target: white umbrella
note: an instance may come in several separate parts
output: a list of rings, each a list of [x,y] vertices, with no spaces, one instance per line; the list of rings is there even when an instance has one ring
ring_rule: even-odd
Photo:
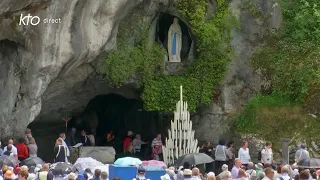
[[[78,158],[73,167],[74,168],[77,170],[81,173],[85,171],[85,169],[89,168],[90,170],[93,167],[103,166],[104,164],[90,157],[85,157],[87,158]]]

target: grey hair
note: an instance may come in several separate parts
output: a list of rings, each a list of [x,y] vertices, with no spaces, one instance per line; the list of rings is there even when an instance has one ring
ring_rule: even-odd
[[[248,168],[253,169],[254,169],[254,163],[252,162],[248,162]]]

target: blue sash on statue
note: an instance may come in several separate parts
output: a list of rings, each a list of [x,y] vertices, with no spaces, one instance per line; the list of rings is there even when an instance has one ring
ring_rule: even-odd
[[[177,33],[175,33],[173,34],[172,47],[172,55],[176,55],[176,47],[177,49],[176,44],[176,39]]]

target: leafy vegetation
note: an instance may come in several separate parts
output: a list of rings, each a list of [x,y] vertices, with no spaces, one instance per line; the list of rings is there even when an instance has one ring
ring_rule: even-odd
[[[231,14],[228,8],[229,0],[218,0],[217,11],[213,14],[207,14],[207,2],[204,0],[179,0],[174,4],[180,12],[187,18],[188,22],[191,26],[191,33],[196,37],[196,58],[192,64],[187,68],[183,74],[174,76],[163,75],[164,55],[163,49],[156,44],[149,48],[146,39],[142,38],[148,34],[141,29],[139,33],[135,33],[136,29],[123,28],[118,37],[118,44],[116,49],[109,53],[103,70],[109,82],[115,86],[121,86],[129,80],[135,80],[144,89],[141,96],[144,102],[144,109],[152,111],[158,110],[163,111],[171,111],[175,108],[175,104],[179,98],[179,89],[180,85],[184,85],[184,99],[188,101],[190,110],[194,111],[199,104],[207,104],[211,103],[215,88],[224,76],[229,59],[230,61],[231,47],[230,42],[231,38],[230,33],[235,24],[237,24],[235,19]],[[141,34],[140,38],[136,38],[131,46],[127,45],[130,38],[138,35],[136,34]]]
[[[219,0],[217,6],[217,11],[213,14],[207,14],[207,2],[204,0],[178,0],[175,5],[181,13],[185,15],[192,28],[191,31],[196,38],[196,58],[192,64],[188,68],[185,73],[179,76],[163,76],[150,80],[146,85],[142,96],[147,110],[155,110],[170,111],[174,110],[177,99],[179,99],[179,89],[180,85],[184,85],[184,98],[189,104],[189,110],[194,111],[199,104],[207,104],[211,103],[214,92],[214,89],[225,75],[227,64],[230,59],[231,51],[231,47],[230,42],[231,38],[230,33],[232,28],[237,24],[235,19],[231,14],[228,8],[229,0]]]
[[[140,87],[147,81],[145,80],[151,79],[161,73],[163,69],[163,59],[165,51],[161,46],[155,43],[149,47],[147,36],[144,34],[148,34],[148,30],[145,26],[141,26],[141,29],[137,28],[133,34],[138,34],[138,37],[134,45],[127,45],[129,44],[127,40],[132,36],[132,31],[128,29],[121,29],[120,34],[121,35],[118,39],[118,44],[117,49],[111,50],[107,57],[106,61],[104,65],[103,70],[109,83],[114,86],[119,87],[130,80],[135,80]]]
[[[279,137],[298,137],[302,139],[311,139],[317,137],[319,125],[320,120],[309,115],[307,113],[319,114],[319,103],[320,95],[318,91],[320,88],[320,51],[319,45],[320,35],[320,1],[312,0],[306,0],[284,1],[279,2],[282,8],[283,16],[283,26],[277,33],[271,34],[266,41],[264,47],[257,51],[252,58],[252,63],[255,68],[260,70],[264,76],[268,78],[271,83],[270,89],[261,95],[256,95],[244,109],[244,110],[237,119],[237,130],[241,132],[250,132],[271,141],[275,143],[279,142]]]

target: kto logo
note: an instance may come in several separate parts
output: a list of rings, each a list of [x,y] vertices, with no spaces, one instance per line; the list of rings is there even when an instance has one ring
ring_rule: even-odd
[[[21,14],[20,19],[19,25],[29,25],[29,23],[34,26],[39,24],[41,20],[40,20],[39,16],[31,16],[29,13],[27,16],[23,16],[23,14]]]

